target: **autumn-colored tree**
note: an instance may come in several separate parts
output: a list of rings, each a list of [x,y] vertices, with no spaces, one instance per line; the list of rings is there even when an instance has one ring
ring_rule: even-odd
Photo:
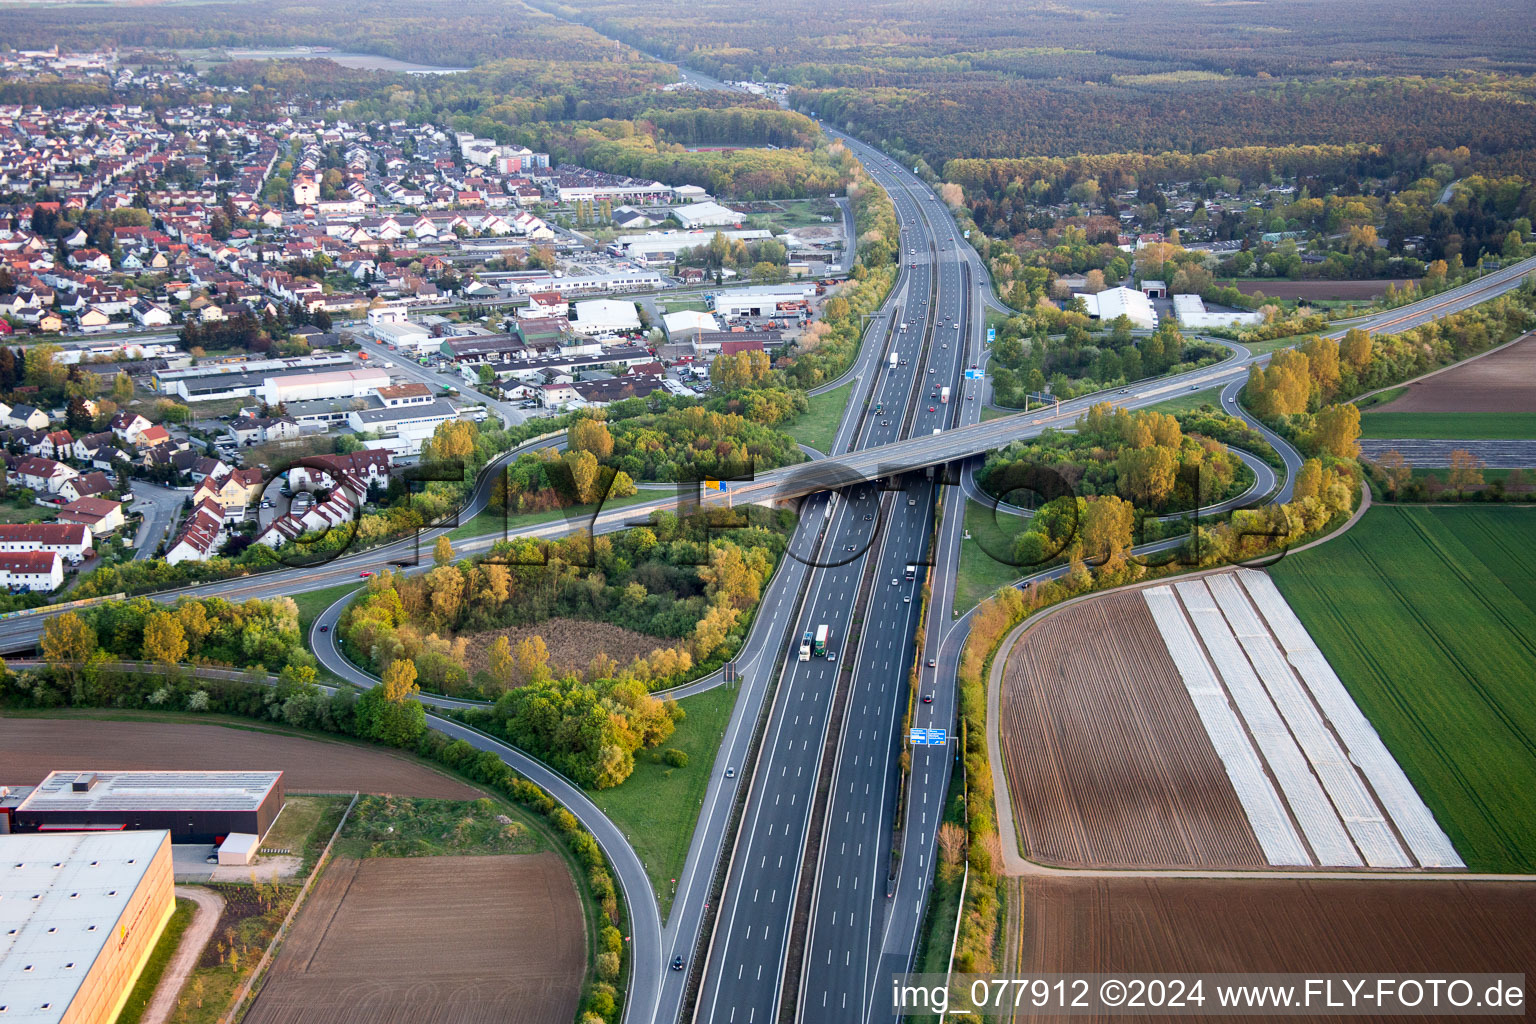
[[[505,689],[513,684],[516,665],[508,638],[504,635],[498,635],[488,649],[488,665],[491,676]]]
[[[515,651],[515,671],[518,682],[525,685],[549,678],[548,659],[549,655],[547,647],[542,637],[538,635],[533,635],[519,642]]]
[[[1360,411],[1354,404],[1326,405],[1316,413],[1314,439],[1320,451],[1345,459],[1357,458],[1359,454],[1358,439],[1360,435]]]
[[[1358,328],[1351,328],[1339,344],[1339,355],[1343,362],[1350,366],[1356,374],[1364,372],[1370,366],[1373,346],[1370,334]]]
[[[600,461],[608,458],[613,454],[614,441],[606,422],[600,419],[584,417],[575,421],[568,429],[568,447],[573,450],[590,452]]]
[[[382,693],[385,700],[391,703],[398,704],[415,697],[420,691],[417,681],[417,670],[414,662],[408,659],[398,659],[391,662],[385,669],[382,679]]]
[[[451,626],[456,623],[463,607],[465,583],[463,573],[454,565],[440,565],[427,573],[425,579],[433,616],[442,626]]]
[[[1472,453],[1463,449],[1457,449],[1450,452],[1448,483],[1450,488],[1459,492],[1465,492],[1482,487],[1486,483],[1482,471],[1485,464]]]
[[[1412,477],[1413,467],[1404,457],[1400,451],[1394,449],[1386,452],[1377,460],[1377,464],[1386,475],[1388,488],[1393,491],[1400,491]]]
[[[97,637],[92,627],[74,612],[69,611],[50,618],[45,624],[39,643],[39,648],[48,662],[57,665],[73,665],[86,661],[97,648]]]
[[[481,563],[480,569],[486,582],[482,593],[497,605],[504,604],[511,594],[511,574],[508,566],[492,562]]]
[[[1320,337],[1312,337],[1299,348],[1307,355],[1310,376],[1324,400],[1332,398],[1337,388],[1340,378],[1340,352],[1338,344],[1332,339]]]
[[[938,829],[936,838],[944,863],[952,866],[959,864],[964,854],[965,842],[965,829],[960,825],[953,822],[946,822]]]
[[[1124,497],[1143,505],[1156,506],[1162,504],[1172,493],[1177,477],[1178,461],[1175,451],[1160,445],[1140,448],[1128,448],[1116,459],[1117,488]]]
[[[571,475],[574,502],[585,504],[597,501],[603,496],[600,492],[600,469],[596,456],[588,451],[568,451],[561,457]]]
[[[1293,488],[1293,500],[1299,501],[1319,496],[1322,485],[1322,465],[1320,460],[1313,458],[1305,461],[1299,469]]]
[[[1095,498],[1080,500],[1081,521],[1082,557],[1102,565],[1106,572],[1118,572],[1124,565],[1126,553],[1133,547],[1134,509],[1130,503],[1113,496],[1100,496]]]
[[[188,647],[183,628],[178,617],[172,613],[160,611],[152,613],[145,619],[142,648],[145,659],[169,666],[185,659]]]
[[[449,538],[446,534],[438,538],[434,546],[434,563],[438,566],[445,566],[454,562],[455,554]]]
[[[209,621],[202,601],[192,600],[184,603],[177,608],[176,613],[191,653],[196,654],[200,649],[203,641],[213,629],[213,624]]]

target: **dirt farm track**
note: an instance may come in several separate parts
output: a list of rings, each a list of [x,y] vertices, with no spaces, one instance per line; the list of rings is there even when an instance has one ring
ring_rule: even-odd
[[[249,1024],[540,1024],[573,1019],[585,966],[582,913],[567,867],[557,854],[354,860],[341,857],[328,866],[294,926],[245,1022]]]
[[[26,717],[0,719],[0,783],[34,785],[50,771],[75,769],[166,770],[224,769],[231,770],[282,770],[287,792],[337,792],[391,793],[403,796],[464,800],[483,795],[471,787],[438,772],[429,765],[380,748],[308,736],[187,722],[124,721],[83,718],[45,719]]]
[[[1014,814],[1024,854],[1034,861],[1063,866],[1124,867],[1264,867],[1265,857],[1140,592],[1107,595],[1058,612],[1024,634],[1008,659],[1000,699],[999,726]]]
[[[1010,879],[1020,896],[1006,937],[1007,961],[998,968],[1026,975],[1089,972],[1210,972],[1217,973],[1396,972],[1411,973],[1490,972],[1528,973],[1536,960],[1536,886],[1526,883],[1420,880],[1230,879],[1099,877]],[[1375,1021],[1423,1022],[1437,1017],[1371,1017]],[[1017,1021],[1047,1021],[1055,1017],[1019,1015]],[[1257,1020],[1213,1015],[1201,1020]],[[1306,1021],[1343,1019],[1308,1015]],[[1082,1017],[1071,1021],[1128,1019]]]

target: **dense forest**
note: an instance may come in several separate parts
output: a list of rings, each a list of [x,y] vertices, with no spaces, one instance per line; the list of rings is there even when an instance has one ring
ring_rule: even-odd
[[[1142,86],[962,79],[909,88],[841,89],[797,95],[797,101],[826,118],[920,155],[936,168],[953,157],[1010,158],[1022,153],[1064,157],[1080,153],[1202,151],[1225,146],[1327,144],[1365,139],[1419,151],[1438,145],[1466,145],[1482,155],[1536,150],[1536,124],[1528,96],[1516,93],[1470,96],[1442,87],[1434,80],[1398,79],[1265,82],[1234,80],[1188,82],[1176,91]]]
[[[1356,0],[1344,6],[1327,0],[1296,0],[1280,5],[1170,0],[1151,8],[1134,0],[1085,0],[1069,5],[1050,0],[988,5],[965,0],[849,6],[794,0],[768,5],[741,0],[719,0],[703,6],[683,0],[532,0],[537,6],[592,26],[607,35],[726,79],[767,78],[802,85],[906,84],[938,74],[975,73],[998,77],[1106,81],[1113,75],[1154,74],[1182,68],[1243,75],[1333,74],[1343,67],[1359,73],[1422,73],[1460,68],[1468,53],[1482,54],[1489,69],[1535,70],[1528,7],[1519,0],[1477,0],[1459,5],[1453,18],[1442,9],[1387,0]]]

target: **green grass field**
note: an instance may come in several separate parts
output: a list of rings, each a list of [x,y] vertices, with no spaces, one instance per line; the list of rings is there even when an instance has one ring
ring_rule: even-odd
[[[848,404],[853,384],[850,382],[829,392],[809,397],[807,411],[783,429],[798,442],[825,453],[829,451],[839,424]]]
[[[360,588],[364,581],[358,580],[319,590],[308,591],[293,595],[293,599],[299,609],[300,625],[301,633],[307,636],[309,630],[315,618],[328,607],[342,597]]]
[[[1017,567],[998,560],[994,555],[1006,557],[1011,549],[1013,539],[1026,523],[1024,519],[1000,513],[994,513],[991,508],[968,499],[965,506],[965,530],[971,535],[962,542],[960,565],[957,578],[954,608],[958,612],[963,613],[992,594],[999,588],[1029,573],[1030,569]]]
[[[1536,663],[1536,510],[1506,507],[1375,507],[1342,538],[1281,561],[1270,573],[1472,871],[1529,872],[1536,870],[1536,704],[1531,700],[1532,665]]]
[[[1381,411],[1367,413],[1361,417],[1361,437],[1375,439],[1435,439],[1458,440],[1501,439],[1536,439],[1536,413],[1446,413]]]
[[[1191,411],[1207,404],[1219,409],[1221,405],[1221,388],[1214,387],[1194,392],[1185,392],[1149,407],[1150,409],[1167,414],[1177,414]]]
[[[1014,414],[1017,410],[1012,410],[1004,409],[989,405],[983,407],[980,418],[982,422]]]
[[[610,789],[588,792],[593,802],[625,832],[655,886],[663,919],[668,911],[675,891],[672,882],[682,870],[720,743],[740,689],[736,686],[721,686],[678,702],[687,714],[672,736],[655,749],[638,752],[634,772],[623,784]],[[688,763],[682,768],[671,767],[660,758],[661,752],[675,747],[688,755]]]
[[[1272,352],[1278,349],[1298,345],[1312,335],[1303,334],[1252,342],[1239,342],[1253,354],[1262,354]]]

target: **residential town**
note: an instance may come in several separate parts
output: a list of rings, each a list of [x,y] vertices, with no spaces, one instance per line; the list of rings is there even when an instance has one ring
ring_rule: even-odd
[[[15,369],[0,374],[5,395],[38,401],[0,407],[13,521],[0,525],[0,587],[51,593],[106,560],[160,557],[173,566],[258,544],[273,548],[358,515],[372,487],[415,458],[442,423],[491,418],[500,425],[660,393],[691,397],[708,392],[715,359],[784,352],[837,284],[851,243],[836,204],[821,200],[783,220],[784,208],[733,210],[694,185],[671,186],[551,161],[548,155],[428,124],[344,122],[314,111],[259,121],[236,118],[229,104],[150,109],[144,106],[0,106],[0,334]],[[189,73],[179,63],[47,50],[0,55],[0,74],[51,80],[108,74],[123,88],[186,87]],[[297,449],[340,460],[333,475],[295,481],[250,455]],[[135,499],[154,494],[158,512]]]

